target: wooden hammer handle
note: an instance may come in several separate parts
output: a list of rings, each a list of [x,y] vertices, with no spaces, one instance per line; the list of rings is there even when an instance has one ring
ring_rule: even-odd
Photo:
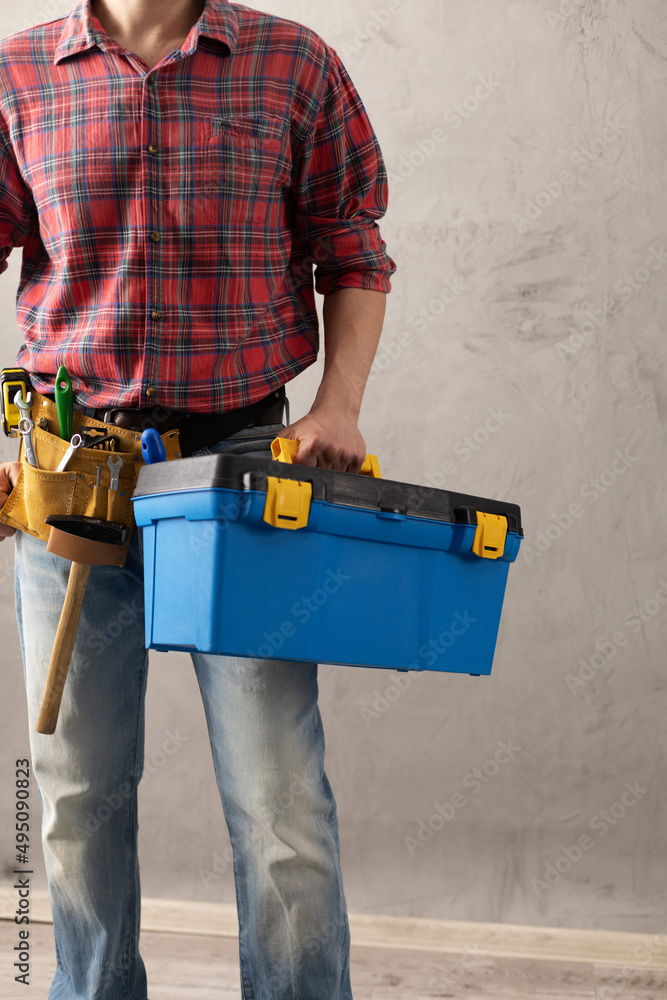
[[[60,706],[77,633],[83,600],[91,569],[90,565],[72,562],[66,595],[57,631],[38,720],[36,727],[37,732],[44,734],[51,734],[55,732]]]

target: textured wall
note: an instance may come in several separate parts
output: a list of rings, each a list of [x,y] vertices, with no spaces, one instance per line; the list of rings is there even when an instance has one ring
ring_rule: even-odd
[[[327,769],[338,798],[346,891],[351,909],[397,914],[641,931],[664,931],[667,906],[665,756],[667,600],[667,537],[664,512],[667,403],[664,288],[667,277],[667,81],[667,11],[658,0],[464,0],[339,0],[335,5],[309,0],[267,0],[266,9],[313,26],[339,51],[366,104],[379,136],[391,178],[390,207],[382,232],[398,265],[384,335],[367,394],[361,428],[388,477],[521,502],[527,531],[523,554],[512,569],[493,677],[418,675],[393,704],[393,672],[321,666],[321,705],[327,736]],[[232,870],[220,863],[229,844],[217,795],[195,679],[187,656],[152,653],[148,698],[147,761],[140,806],[143,887],[145,894],[233,902]],[[27,752],[21,664],[11,602],[11,541],[0,548],[4,755],[0,760],[2,787],[10,789],[10,760]],[[21,340],[13,317],[19,253],[0,283],[2,358],[10,364]],[[29,0],[1,16],[3,34],[58,15],[70,4]],[[292,386],[293,416],[306,412],[318,383],[315,367]],[[160,749],[169,732],[187,737],[175,754]],[[0,860],[12,861],[5,835]]]

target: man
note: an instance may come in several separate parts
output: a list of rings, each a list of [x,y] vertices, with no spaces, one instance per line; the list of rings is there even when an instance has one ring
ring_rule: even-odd
[[[146,415],[161,415],[160,431],[178,425],[189,455],[222,450],[264,455],[277,432],[299,441],[297,463],[357,473],[367,450],[357,425],[363,391],[381,331],[393,264],[375,222],[386,210],[386,176],[379,146],[357,93],[335,51],[305,26],[223,0],[81,0],[70,15],[10,36],[0,44],[0,271],[12,247],[23,246],[23,266],[17,313],[24,340],[14,364],[28,370],[35,390],[52,395],[58,365],[67,365],[79,410],[139,430]],[[141,532],[134,532],[125,567],[93,567],[56,733],[40,736],[34,729],[69,566],[28,533],[16,533],[16,598],[30,719],[32,761],[43,805],[43,840],[58,961],[48,1000],[147,1000],[146,976],[139,950],[140,894],[137,858],[137,787],[143,765],[144,703],[147,669],[142,620],[126,626],[97,662],[86,656],[85,635],[113,621],[114,608],[142,597]],[[317,665],[192,654],[206,713],[216,776],[233,847],[239,921],[242,996],[247,1000],[350,1000],[349,931],[341,874],[335,800],[324,769],[324,740],[317,700]],[[317,291],[324,295],[325,372],[310,413],[284,429],[282,387],[315,360],[319,346],[312,266]],[[0,500],[4,503],[17,479],[18,464],[0,465]],[[85,823],[110,801],[103,824]]]

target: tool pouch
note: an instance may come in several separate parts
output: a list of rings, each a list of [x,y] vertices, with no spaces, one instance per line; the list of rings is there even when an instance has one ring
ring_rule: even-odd
[[[81,425],[98,427],[117,438],[120,447],[114,452],[83,447],[74,452],[64,472],[54,472],[69,447],[69,442],[61,438],[55,404],[47,398],[32,390],[31,418],[35,425],[32,432],[37,468],[27,462],[22,439],[18,459],[21,463],[21,470],[16,484],[0,512],[0,522],[48,542],[51,529],[44,519],[52,515],[75,515],[99,518],[121,524],[129,528],[126,544],[119,552],[118,566],[124,565],[134,525],[133,505],[131,501],[139,471],[143,463],[140,433],[101,422],[75,411],[73,415],[73,435]],[[180,457],[179,430],[175,429],[161,435],[168,461]],[[111,471],[107,463],[111,453],[123,459],[123,465],[119,472],[118,490],[110,490]],[[101,466],[100,485],[97,485],[97,466]]]

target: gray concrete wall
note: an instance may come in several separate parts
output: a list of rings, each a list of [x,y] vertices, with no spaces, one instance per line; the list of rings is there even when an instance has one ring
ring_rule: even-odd
[[[366,397],[361,428],[387,477],[516,501],[523,505],[526,535],[523,554],[512,569],[493,675],[488,680],[436,674],[416,676],[394,704],[382,699],[398,675],[388,671],[321,666],[321,705],[327,736],[327,770],[338,797],[344,874],[350,909],[382,913],[636,931],[662,931],[667,921],[666,829],[667,589],[665,428],[667,424],[665,283],[667,279],[667,9],[657,0],[532,1],[376,0],[270,0],[264,7],[314,27],[339,51],[364,99],[381,141],[392,180],[384,237],[398,264],[382,344]],[[216,791],[198,692],[188,656],[152,653],[148,698],[147,762],[140,810],[143,889],[147,895],[234,902],[231,868],[205,885],[199,869],[212,869],[229,844]],[[0,859],[12,865],[9,811],[12,761],[28,752],[21,663],[11,600],[12,542],[0,546],[1,623],[3,668]],[[21,339],[13,315],[19,253],[0,282],[2,359],[11,364]],[[3,34],[57,15],[71,4],[29,0],[2,13]],[[290,387],[294,416],[307,412],[320,370],[312,369]],[[159,750],[169,731],[188,737],[177,753],[167,757]],[[441,830],[434,810],[455,798],[454,815]],[[517,748],[501,767],[494,760],[500,740]],[[12,458],[15,446],[0,442],[1,455]],[[420,829],[427,843],[409,847]]]

